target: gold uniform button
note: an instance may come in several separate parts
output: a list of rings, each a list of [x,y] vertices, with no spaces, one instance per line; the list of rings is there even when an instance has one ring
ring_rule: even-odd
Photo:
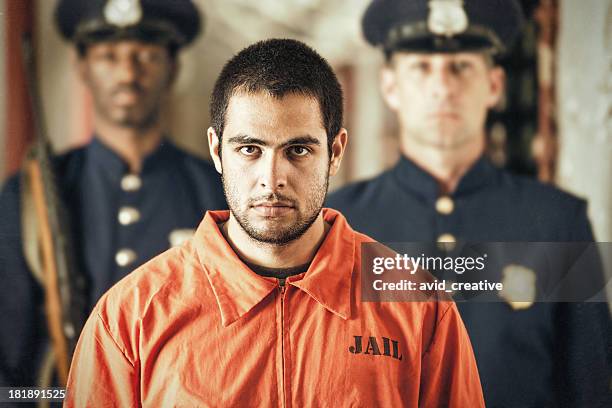
[[[451,251],[455,248],[456,240],[455,236],[449,233],[445,233],[445,234],[440,235],[437,240],[438,246],[441,250]]]
[[[137,255],[132,249],[124,248],[118,251],[115,256],[115,260],[118,266],[124,267],[127,266],[135,261],[137,257]]]
[[[136,191],[140,189],[142,185],[142,181],[140,177],[138,175],[134,174],[126,174],[121,180],[121,188],[125,191]]]
[[[456,239],[453,235],[449,233],[446,233],[439,236],[437,242],[440,243],[456,243]]]
[[[454,208],[454,203],[452,199],[450,197],[446,196],[441,196],[443,197],[440,197],[436,200],[435,207],[438,212],[442,214],[447,215],[453,212]]]
[[[132,224],[136,222],[140,219],[140,212],[135,208],[125,206],[127,207],[121,207],[118,214],[118,220],[120,224],[124,226]]]

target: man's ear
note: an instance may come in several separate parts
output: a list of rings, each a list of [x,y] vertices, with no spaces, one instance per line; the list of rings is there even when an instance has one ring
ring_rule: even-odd
[[[391,110],[395,112],[399,110],[400,104],[397,79],[396,75],[397,75],[391,63],[388,63],[381,69],[379,79],[380,87],[383,98],[386,103]]]
[[[180,64],[178,56],[173,57],[175,58],[171,58],[169,63],[170,65],[170,69],[168,81],[168,86],[170,87],[174,85],[177,79],[180,72],[181,65]]]
[[[505,88],[506,77],[505,72],[502,67],[496,66],[489,70],[489,81],[490,93],[488,103],[487,105],[489,109],[493,108],[499,104],[504,94]]]
[[[335,137],[331,147],[330,171],[330,176],[335,175],[338,171],[347,145],[348,139],[348,134],[346,128],[341,128],[339,132]]]
[[[85,84],[89,84],[89,77],[88,70],[87,55],[80,55],[76,50],[72,50],[70,54],[70,59],[81,82]]]
[[[207,134],[209,149],[214,165],[218,173],[222,175],[222,168],[220,152],[220,144],[221,142],[215,131],[212,127],[208,127]]]

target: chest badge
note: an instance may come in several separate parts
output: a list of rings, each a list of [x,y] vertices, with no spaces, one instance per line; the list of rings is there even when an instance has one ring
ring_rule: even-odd
[[[380,337],[382,341],[380,343],[376,337],[353,336],[354,345],[349,346],[348,351],[353,354],[359,354],[390,357],[401,361],[403,357],[400,353],[398,341],[384,337]],[[380,346],[382,343],[382,351]]]
[[[171,248],[172,247],[180,246],[194,235],[196,229],[176,229],[171,232],[168,237]]]
[[[529,308],[534,303],[536,295],[536,275],[533,270],[521,265],[511,264],[505,267],[502,272],[503,280],[502,279],[503,289],[499,292],[499,296],[507,302],[515,310],[520,310]]]

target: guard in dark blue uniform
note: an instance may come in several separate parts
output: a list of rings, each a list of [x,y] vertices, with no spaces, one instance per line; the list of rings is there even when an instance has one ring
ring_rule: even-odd
[[[78,70],[93,96],[95,134],[90,144],[52,159],[60,197],[68,211],[77,264],[87,279],[87,301],[90,309],[108,288],[136,267],[172,246],[178,245],[191,235],[207,210],[226,208],[221,182],[212,165],[178,148],[169,141],[161,123],[161,106],[177,73],[177,52],[196,37],[200,29],[200,15],[190,0],[120,0],[98,1],[63,0],[58,3],[56,18],[60,33],[75,44],[79,53]],[[0,312],[4,319],[0,339],[0,386],[37,386],[43,371],[49,382],[49,370],[45,370],[45,360],[50,350],[43,304],[44,290],[25,253],[32,242],[23,242],[25,226],[31,219],[25,204],[21,173],[9,179],[1,190],[0,201]]]
[[[503,70],[495,64],[495,55],[503,52],[518,34],[523,15],[515,0],[374,0],[363,17],[363,31],[368,43],[382,48],[387,60],[381,76],[381,89],[386,102],[398,116],[402,154],[396,166],[373,179],[344,187],[330,196],[327,205],[343,212],[354,228],[382,242],[421,242],[580,241],[594,241],[584,201],[550,186],[497,169],[483,156],[485,140],[484,126],[487,111],[498,101],[503,89]],[[609,354],[610,318],[606,303],[554,303],[516,302],[501,295],[497,303],[458,303],[475,351],[487,407],[583,407],[610,406],[610,372],[606,362]],[[520,279],[543,279],[535,271],[521,267],[507,270]]]

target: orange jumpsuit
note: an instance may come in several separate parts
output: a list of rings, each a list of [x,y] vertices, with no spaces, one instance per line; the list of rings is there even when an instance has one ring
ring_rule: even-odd
[[[478,373],[469,339],[454,302],[417,302],[362,303],[360,299],[361,243],[372,240],[352,230],[342,214],[325,208],[322,215],[331,228],[306,273],[290,277],[282,288],[276,279],[256,275],[238,258],[220,232],[217,224],[228,220],[229,211],[208,212],[193,238],[181,247],[171,249],[150,261],[122,280],[103,296],[92,313],[81,335],[72,364],[65,407],[160,407],[301,406],[480,407],[484,405]]]

